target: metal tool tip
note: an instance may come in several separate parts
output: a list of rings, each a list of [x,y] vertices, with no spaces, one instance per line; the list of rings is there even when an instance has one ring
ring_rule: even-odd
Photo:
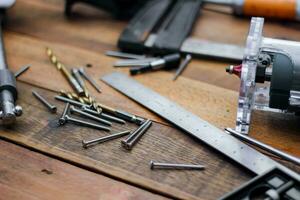
[[[150,162],[150,169],[153,169],[154,167],[154,161],[152,159]]]
[[[82,144],[83,148],[87,149],[85,148],[89,147],[87,146],[87,142],[84,140],[82,140]]]

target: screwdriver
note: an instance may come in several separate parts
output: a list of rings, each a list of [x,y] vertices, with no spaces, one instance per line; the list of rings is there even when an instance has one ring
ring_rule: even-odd
[[[282,19],[296,20],[300,21],[300,0],[204,0],[203,2],[205,3],[229,6],[233,9],[233,13],[237,15],[253,16],[273,18]]]

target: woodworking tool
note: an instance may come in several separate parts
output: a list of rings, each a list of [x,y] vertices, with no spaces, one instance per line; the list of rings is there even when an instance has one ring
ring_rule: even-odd
[[[54,105],[53,105],[50,103],[43,97],[38,93],[36,91],[32,91],[32,93],[42,104],[46,106],[49,111],[53,113],[56,113],[57,109],[58,108]]]
[[[108,120],[119,123],[123,124],[127,123],[125,121],[116,117],[114,117],[110,115],[103,113],[104,112],[98,113],[97,111],[90,109],[86,106],[83,106],[81,107],[82,111],[92,114],[101,118],[101,117]]]
[[[140,117],[129,113],[121,110],[117,110],[112,108],[108,106],[106,106],[102,104],[100,104],[103,109],[104,110],[124,120],[135,123],[139,125],[143,123],[144,121],[144,119]],[[67,103],[67,102],[73,105],[80,107],[87,106],[87,105],[74,100],[70,99],[60,96],[55,96],[55,100],[56,99],[60,101],[64,101],[63,102]]]
[[[157,162],[151,160],[150,163],[150,169],[163,169],[180,170],[201,170],[205,169],[205,166],[201,165],[182,164],[165,163]]]
[[[187,55],[186,55],[185,59],[180,65],[175,74],[173,78],[173,81],[175,81],[181,74],[190,62],[192,60],[192,56],[189,54]]]
[[[85,121],[70,117],[71,116],[67,115],[65,116],[66,122],[69,122],[83,126],[84,126],[100,130],[108,131],[112,130],[111,129],[105,126],[100,125],[92,123]]]
[[[70,106],[70,103],[66,103],[65,107],[61,116],[61,118],[60,116],[58,123],[59,121],[59,125],[64,125],[66,123],[66,119],[65,116],[68,115]]]
[[[101,89],[100,86],[98,86],[97,82],[87,73],[86,72],[84,69],[85,68],[81,68],[80,67],[79,72],[92,86],[100,93],[101,93]]]
[[[263,37],[263,32],[264,18],[252,18],[248,37],[244,54],[244,58],[241,65],[229,67],[227,70],[229,73],[238,75],[241,79],[236,122],[236,130],[241,133],[248,134],[251,121],[251,114],[253,109],[258,110],[282,113],[289,113],[300,114],[300,42],[276,39]]]
[[[265,17],[277,19],[294,20],[300,20],[300,1],[298,0],[203,0],[204,3],[216,4],[220,5],[229,6],[233,9],[233,13],[237,15],[255,16],[260,17]]]
[[[32,65],[26,65],[22,67],[18,70],[18,71],[14,73],[15,78],[17,78],[28,70],[31,66]]]
[[[219,200],[232,200],[239,199],[248,200],[252,199],[277,200],[300,200],[300,178],[299,174],[293,174],[286,170],[278,168],[273,168],[265,173],[252,179],[244,184],[233,191],[220,198]]]
[[[70,107],[70,111],[71,113],[75,113],[87,118],[91,119],[104,124],[110,126],[112,125],[112,123],[108,121],[95,116],[87,113],[78,109],[76,109],[73,105],[71,106]]]
[[[274,148],[259,141],[253,138],[249,137],[234,130],[230,128],[226,128],[225,131],[237,138],[252,145],[256,146],[264,150],[282,158],[291,162],[295,163],[296,165],[300,165],[300,158],[298,158],[289,154]]]
[[[2,0],[0,3],[0,111],[0,118],[2,121],[3,125],[10,125],[14,123],[16,119],[16,117],[22,115],[22,107],[17,105],[15,105],[16,99],[17,101],[18,94],[16,86],[16,80],[14,75],[8,68],[6,60],[5,53],[3,37],[3,33],[2,26],[4,15],[5,10],[11,7],[15,2],[14,0]]]
[[[228,60],[236,62],[242,60],[244,47],[229,44],[212,42],[210,41],[193,38],[187,38],[191,31],[199,13],[201,4],[201,0],[181,0],[177,1],[165,0],[154,0],[147,3],[135,16],[129,23],[120,36],[118,43],[118,46],[122,51],[140,54],[148,53],[156,55],[158,54],[165,55],[171,53],[191,54],[194,58],[199,57],[207,57],[222,60]]]
[[[83,89],[77,81],[71,74],[68,70],[57,58],[54,54],[52,50],[49,48],[47,48],[46,51],[49,58],[52,64],[54,64],[59,71],[61,71],[63,75],[64,75],[71,85],[75,90],[78,94],[82,96],[85,95],[85,91]]]
[[[136,68],[131,68],[130,71],[131,75],[135,75],[139,73],[142,73],[155,70],[164,69],[170,69],[178,67],[180,62],[180,54],[176,54],[178,53],[174,54],[167,55],[161,58],[148,63],[144,66],[143,66]]]
[[[91,140],[87,141],[86,140],[82,140],[82,144],[84,148],[88,148],[90,145],[97,144],[112,140],[128,135],[131,131],[125,131],[117,133],[110,135],[106,136]]]
[[[204,143],[240,164],[249,170],[256,174],[261,174],[271,169],[275,166],[285,167],[259,152],[253,148],[245,144],[236,138],[230,135],[225,133],[221,130],[196,116],[175,103],[162,96],[125,75],[116,72],[102,77],[103,81],[120,92],[149,109],[158,115],[167,120],[187,133],[200,140]]]
[[[133,147],[140,139],[146,132],[150,127],[152,125],[152,121],[148,119],[135,131],[127,138],[126,139],[121,141],[122,146],[126,149],[129,150],[131,150]]]
[[[116,51],[106,51],[105,55],[106,54],[108,56],[121,58],[130,59],[143,59],[147,57],[143,55],[141,55],[127,53]]]

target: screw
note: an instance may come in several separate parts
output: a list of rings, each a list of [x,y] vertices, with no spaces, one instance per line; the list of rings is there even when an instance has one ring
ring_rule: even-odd
[[[102,113],[98,113],[97,111],[89,109],[87,106],[83,106],[81,107],[82,111],[83,111],[87,113],[101,117],[106,119],[109,120],[123,124],[127,123],[123,120],[116,117],[114,117],[110,115]]]
[[[43,97],[35,91],[32,91],[32,94],[41,102],[53,113],[56,113],[57,109],[57,107],[51,104]]]
[[[110,126],[112,125],[112,123],[108,121],[95,116],[88,113],[87,113],[75,108],[74,106],[70,106],[70,112],[72,113],[76,113],[83,116],[99,122],[107,125]]]
[[[69,122],[80,125],[93,128],[100,130],[110,131],[110,128],[100,125],[96,124],[81,120],[73,118],[67,115],[65,116],[66,122]]]
[[[71,99],[65,98],[67,97],[59,96],[55,96],[55,99],[61,101],[65,102],[66,103],[71,103],[69,104],[73,105],[80,107],[83,106],[87,106],[87,105]]]
[[[14,74],[15,78],[17,78],[28,70],[31,66],[32,65],[26,65],[22,67]]]
[[[177,70],[175,76],[174,74],[173,81],[175,81],[177,79],[187,66],[190,62],[192,60],[192,56],[188,54],[187,54],[185,59],[181,64]]]
[[[60,125],[64,125],[66,122],[65,116],[68,114],[70,106],[70,103],[67,103],[65,107],[61,117],[60,116],[59,123]]]
[[[145,133],[152,124],[152,121],[148,119],[146,122],[145,122],[137,129],[126,139],[121,141],[122,146],[126,149],[129,150],[133,149],[132,148],[139,140]]]
[[[205,166],[201,165],[197,165],[183,164],[179,164],[163,163],[155,162],[151,160],[150,163],[150,167],[152,170],[155,169],[169,169],[184,170],[188,170],[186,169],[193,170],[201,170],[205,169]]]
[[[93,144],[97,143],[97,144],[101,143],[115,139],[122,137],[129,134],[132,131],[124,131],[122,132],[117,133],[110,135],[106,136],[92,140],[88,141],[83,140],[82,143],[83,147],[86,148],[90,145]]]
[[[101,93],[101,89],[98,85],[96,81],[88,74],[85,72],[84,68],[80,68],[79,70],[79,74],[80,72],[82,76],[89,82],[90,82],[91,85],[100,93]]]

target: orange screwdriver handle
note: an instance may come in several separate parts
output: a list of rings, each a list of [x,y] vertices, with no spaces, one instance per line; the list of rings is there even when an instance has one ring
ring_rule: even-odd
[[[236,6],[235,9],[236,14],[240,14],[248,16],[253,16],[264,17],[282,19],[296,20],[300,20],[300,1],[298,0],[243,0],[243,4],[240,6]]]

